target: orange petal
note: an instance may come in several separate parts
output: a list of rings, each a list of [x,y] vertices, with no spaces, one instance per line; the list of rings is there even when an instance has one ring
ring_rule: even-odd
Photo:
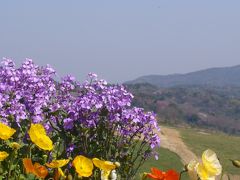
[[[179,173],[173,170],[169,170],[166,172],[166,176],[165,180],[179,180]]]
[[[35,175],[40,178],[44,178],[48,175],[48,171],[46,167],[39,164],[40,163],[35,163],[34,166],[35,171]]]
[[[164,173],[163,171],[162,173],[162,171],[158,169],[153,167],[152,169],[151,167],[151,170],[152,174],[153,174],[158,177],[163,177]]]
[[[153,174],[149,174],[151,173],[147,174],[147,177],[153,179],[157,180],[161,180],[159,177]]]
[[[25,168],[26,172],[26,173],[30,173],[35,174],[35,169],[32,163],[32,160],[29,158],[24,158],[23,160],[23,164]]]

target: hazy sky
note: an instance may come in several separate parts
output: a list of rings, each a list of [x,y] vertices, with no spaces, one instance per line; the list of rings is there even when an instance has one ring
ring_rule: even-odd
[[[211,67],[229,66],[240,64],[240,0],[116,0],[43,0],[39,1],[27,0],[8,0],[0,2],[0,57],[11,57],[19,64],[27,57],[42,65],[51,64],[60,75],[72,74],[82,81],[88,72],[96,72],[101,77],[110,82],[120,82],[132,79],[142,75],[153,74],[183,73]]]

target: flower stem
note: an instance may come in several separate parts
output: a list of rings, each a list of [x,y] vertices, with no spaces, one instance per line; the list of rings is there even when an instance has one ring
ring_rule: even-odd
[[[182,170],[180,173],[179,180],[181,180],[182,174],[188,171],[186,170]]]

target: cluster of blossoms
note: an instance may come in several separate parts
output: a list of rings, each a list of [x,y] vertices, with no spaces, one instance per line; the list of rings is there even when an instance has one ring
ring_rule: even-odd
[[[43,67],[35,65],[32,60],[27,59],[18,69],[12,60],[4,59],[0,68],[0,122],[16,130],[16,132],[11,138],[13,142],[18,142],[21,146],[20,150],[12,152],[17,156],[22,158],[26,158],[25,152],[29,152],[29,158],[37,163],[45,163],[59,159],[67,160],[78,156],[87,157],[91,159],[98,158],[102,160],[108,160],[112,162],[120,162],[121,166],[117,170],[118,174],[123,178],[130,178],[134,176],[138,169],[149,156],[156,155],[154,150],[159,144],[160,140],[156,133],[159,129],[154,113],[146,112],[141,108],[131,107],[131,102],[133,97],[122,85],[108,85],[106,81],[97,79],[97,75],[90,73],[87,80],[83,83],[78,82],[75,78],[69,75],[63,78],[59,81],[56,80],[56,72],[49,66]],[[78,166],[74,162],[64,168],[67,173],[75,173],[72,169],[73,165]],[[0,146],[1,150],[9,150],[8,142],[1,142]],[[99,177],[103,171],[95,170],[93,175]],[[29,159],[24,159],[25,165],[30,163],[30,167],[34,167]],[[21,165],[15,164],[13,167],[21,169]],[[34,143],[34,145],[29,144],[29,137]],[[12,177],[16,171],[11,171]],[[36,142],[44,143],[40,146]],[[80,162],[85,161],[80,158]],[[30,170],[26,172],[34,172]]]
[[[40,178],[45,179],[49,174],[50,170],[54,170],[52,172],[54,179],[66,179],[67,177],[71,179],[74,177],[66,171],[67,174],[64,173],[61,168],[66,165],[70,162],[70,158],[66,159],[56,159],[49,162],[48,161],[50,158],[50,153],[47,157],[45,154],[45,160],[41,161],[46,165],[42,165],[38,162],[35,162],[33,165],[31,152],[32,148],[30,144],[29,151],[30,152],[26,151],[24,155],[26,157],[21,159],[26,173],[27,174],[33,175],[32,179],[36,178]],[[101,179],[107,180],[111,173],[112,179],[116,179],[116,173],[115,169],[121,165],[117,162],[115,163],[108,161],[104,161],[97,158],[90,159],[86,157],[81,155],[77,155],[72,162],[72,166],[75,168],[75,175],[78,174],[78,177],[82,178],[83,177],[90,177],[93,173],[94,166],[101,170]],[[12,161],[17,159],[16,156],[19,152],[18,151],[25,145],[14,142],[10,143],[6,141],[10,139],[16,132],[16,130],[0,122],[0,139],[4,141],[5,145],[5,149],[10,152],[13,151],[12,156],[15,155],[11,159],[8,166],[6,167],[8,174],[7,179],[20,179],[21,174],[14,174],[14,178],[12,176],[11,171],[14,170],[10,167],[15,163]],[[47,151],[53,151],[53,144],[52,140],[48,136],[44,128],[41,124],[31,124],[30,128],[28,132],[29,137],[32,143],[40,149]],[[5,151],[0,151],[0,162],[4,161],[9,155],[9,153]],[[19,163],[14,165],[19,166]],[[5,168],[3,163],[4,166],[0,168]],[[24,176],[21,177],[24,178]]]

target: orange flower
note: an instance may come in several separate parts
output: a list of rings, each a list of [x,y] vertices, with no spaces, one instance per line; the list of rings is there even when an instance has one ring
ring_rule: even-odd
[[[33,174],[39,178],[43,178],[43,179],[48,175],[48,171],[46,167],[39,164],[40,163],[35,163],[33,166],[32,161],[30,158],[24,158],[23,160],[23,164],[26,170],[26,173],[30,173]]]
[[[36,174],[35,175],[40,178],[44,178],[48,175],[48,171],[46,167],[42,165],[38,164],[40,163],[36,163],[35,162],[34,167]]]
[[[179,173],[173,170],[169,170],[166,172],[164,172],[156,168],[151,168],[151,173],[147,174],[147,177],[155,180],[178,180],[179,178]]]

